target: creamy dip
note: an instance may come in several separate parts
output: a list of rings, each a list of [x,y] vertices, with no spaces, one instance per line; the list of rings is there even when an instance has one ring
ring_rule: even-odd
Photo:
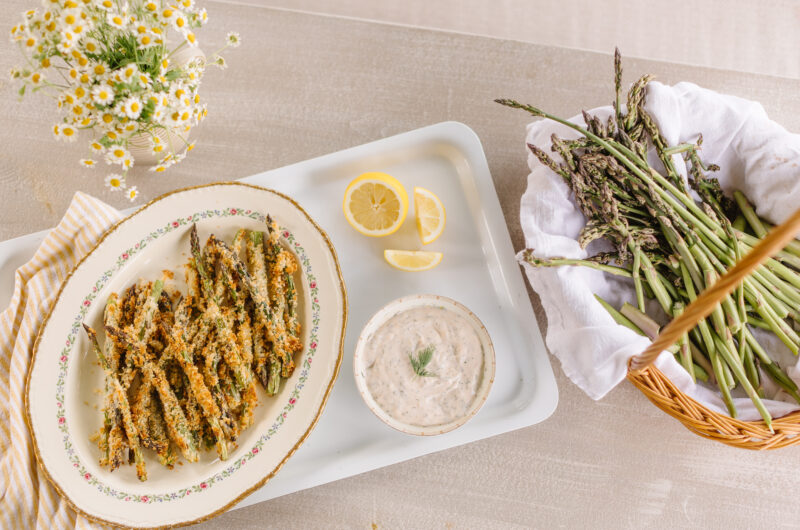
[[[480,339],[471,322],[455,312],[439,307],[416,307],[398,313],[381,325],[367,340],[364,350],[365,381],[370,394],[381,409],[394,418],[405,423],[422,427],[448,423],[466,415],[476,396],[483,372],[484,354]],[[424,369],[429,375],[417,375],[409,356],[418,359],[419,353],[427,348],[433,348],[433,353]]]

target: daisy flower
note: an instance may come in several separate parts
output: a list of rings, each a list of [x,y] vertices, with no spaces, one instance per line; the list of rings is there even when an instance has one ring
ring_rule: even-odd
[[[125,82],[128,82],[137,76],[139,72],[139,70],[135,63],[131,63],[116,72],[120,75],[120,79]]]
[[[143,6],[145,10],[150,12],[152,13],[156,11],[157,11],[158,7],[159,7],[157,2],[152,0],[147,2]]]
[[[186,18],[183,14],[177,14],[172,20],[172,25],[177,31],[181,31],[185,30],[188,26],[188,22]]]
[[[115,28],[122,30],[126,29],[127,21],[127,16],[122,13],[112,12],[108,12],[106,19],[108,24]]]
[[[77,129],[71,125],[67,124],[60,125],[59,137],[69,142],[74,142],[77,138]]]
[[[95,39],[91,38],[84,38],[82,41],[82,45],[84,50],[89,53],[94,54],[98,53],[100,50],[99,43]]]
[[[147,48],[155,46],[159,44],[159,40],[149,33],[143,33],[137,36],[137,42],[141,48]]]
[[[53,134],[56,139],[60,139],[61,135],[61,128],[60,124],[57,124],[52,127],[52,130]]]
[[[125,181],[124,176],[117,174],[110,174],[105,178],[104,182],[106,186],[113,191],[120,190],[125,188]]]
[[[139,117],[141,113],[142,109],[142,104],[138,97],[134,96],[131,96],[121,102],[121,107],[122,113],[126,116],[131,119],[135,119]]]
[[[96,167],[97,162],[95,160],[91,159],[81,159],[80,162],[81,165],[87,168],[92,168]]]
[[[223,70],[227,68],[227,64],[224,58],[225,57],[223,57],[219,55],[215,55],[212,59],[212,64],[216,65],[218,67]]]
[[[235,32],[229,32],[226,37],[227,42],[230,47],[235,48],[241,45],[241,39],[239,33]]]
[[[105,149],[103,145],[96,141],[94,141],[90,143],[90,148],[93,152],[98,154],[102,153]]]
[[[92,91],[92,100],[99,105],[105,106],[110,104],[113,102],[115,94],[113,89],[108,83],[103,83],[96,86]]]
[[[190,31],[184,31],[183,33],[186,41],[190,46],[191,47],[196,47],[198,46],[198,42],[194,33]]]
[[[29,49],[32,49],[37,45],[38,41],[35,36],[31,35],[28,35],[22,39],[24,42],[25,47]]]
[[[172,22],[173,20],[179,13],[175,8],[169,6],[163,10],[160,17],[161,24],[165,26]]]
[[[44,74],[40,72],[35,72],[31,74],[30,79],[31,83],[35,86],[39,86],[44,82],[45,78]]]
[[[110,164],[115,163],[120,165],[124,159],[131,158],[129,151],[125,148],[121,146],[112,146],[107,150],[106,155],[106,162]]]
[[[133,186],[127,190],[126,194],[129,200],[132,202],[138,197],[139,193],[136,186]]]

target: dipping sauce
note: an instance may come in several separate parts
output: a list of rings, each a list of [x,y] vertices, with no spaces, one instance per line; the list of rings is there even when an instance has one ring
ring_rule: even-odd
[[[369,392],[379,407],[392,417],[404,423],[423,427],[448,423],[467,415],[480,386],[484,367],[484,352],[478,333],[470,322],[460,315],[441,307],[424,306],[407,309],[393,316],[378,328],[366,341],[364,352],[365,380]],[[425,350],[432,351],[426,364],[420,366],[427,356]]]

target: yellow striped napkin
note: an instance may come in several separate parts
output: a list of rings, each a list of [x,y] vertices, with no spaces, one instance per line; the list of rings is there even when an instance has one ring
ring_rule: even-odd
[[[93,528],[95,525],[71,509],[46,480],[35,460],[30,435],[26,426],[23,399],[25,380],[29,366],[33,344],[44,316],[52,303],[61,283],[70,271],[106,230],[122,217],[119,212],[99,200],[82,193],[76,193],[63,219],[47,236],[31,260],[16,271],[14,292],[10,305],[0,316],[0,527],[7,529],[46,528]]]

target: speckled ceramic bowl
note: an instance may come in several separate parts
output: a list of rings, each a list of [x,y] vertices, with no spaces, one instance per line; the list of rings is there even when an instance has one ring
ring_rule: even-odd
[[[437,435],[451,431],[463,425],[479,411],[488,397],[495,376],[495,355],[490,336],[481,321],[465,306],[447,297],[427,294],[421,294],[402,297],[391,302],[378,311],[367,323],[360,334],[354,353],[354,373],[356,385],[366,405],[378,418],[391,427],[404,433],[421,436]],[[484,357],[482,378],[472,402],[465,415],[447,423],[429,426],[422,426],[405,423],[391,416],[378,405],[368,389],[366,379],[366,367],[364,363],[364,351],[368,340],[383,324],[397,314],[417,307],[439,307],[453,312],[462,317],[472,325],[480,340]]]

